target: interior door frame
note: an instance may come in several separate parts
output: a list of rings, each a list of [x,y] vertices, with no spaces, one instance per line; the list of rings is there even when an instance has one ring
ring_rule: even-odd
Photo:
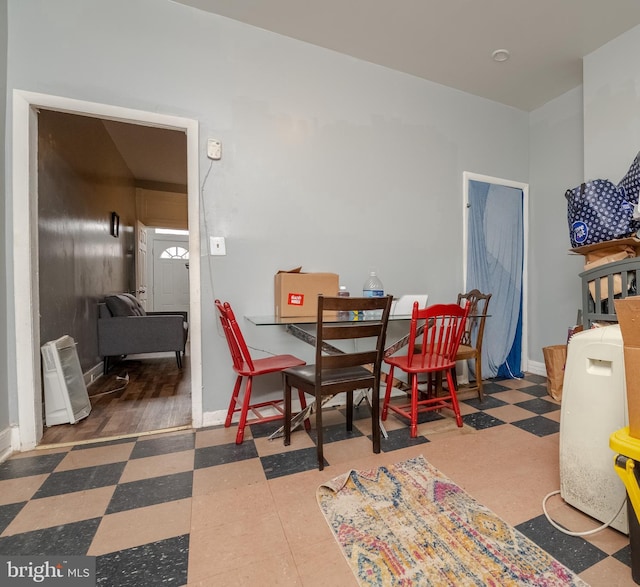
[[[43,434],[39,336],[39,322],[35,317],[39,316],[37,211],[38,176],[37,169],[37,108],[168,129],[185,131],[187,139],[187,178],[188,216],[190,231],[189,244],[192,255],[190,262],[190,361],[192,408],[192,424],[195,428],[202,426],[202,380],[200,254],[199,165],[199,129],[197,120],[50,95],[19,90],[13,90],[12,145],[13,269],[14,330],[16,373],[16,390],[12,399],[17,403],[18,425],[12,437],[12,447],[16,450],[29,450],[37,445]]]
[[[528,371],[528,265],[529,199],[529,184],[470,172],[464,171],[463,176],[463,276],[464,291],[467,291],[468,243],[469,203],[469,181],[475,181],[519,189],[523,194],[523,256],[522,279],[522,345],[521,370]]]

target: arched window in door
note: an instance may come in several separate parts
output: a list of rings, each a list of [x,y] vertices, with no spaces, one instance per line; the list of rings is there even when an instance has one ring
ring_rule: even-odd
[[[189,251],[183,247],[179,246],[170,246],[165,249],[160,255],[160,259],[165,259],[188,260],[189,258]]]

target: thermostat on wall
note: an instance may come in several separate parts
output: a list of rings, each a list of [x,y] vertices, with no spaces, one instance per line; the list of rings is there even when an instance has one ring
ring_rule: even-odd
[[[207,148],[207,155],[210,159],[215,160],[221,160],[221,142],[215,139],[208,139]]]

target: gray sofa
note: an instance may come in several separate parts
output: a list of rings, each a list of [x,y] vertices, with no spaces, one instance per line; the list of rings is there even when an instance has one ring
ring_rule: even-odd
[[[98,349],[104,363],[104,375],[109,371],[111,359],[132,354],[166,352],[175,351],[178,367],[182,369],[182,361],[188,334],[187,312],[146,312],[135,297],[130,294],[108,295],[104,301],[98,304]]]

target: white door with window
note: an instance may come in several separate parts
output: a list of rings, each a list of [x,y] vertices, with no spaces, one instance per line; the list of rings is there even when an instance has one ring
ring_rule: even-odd
[[[153,311],[159,312],[164,311],[189,311],[189,264],[188,235],[164,235],[156,234],[153,243]]]

